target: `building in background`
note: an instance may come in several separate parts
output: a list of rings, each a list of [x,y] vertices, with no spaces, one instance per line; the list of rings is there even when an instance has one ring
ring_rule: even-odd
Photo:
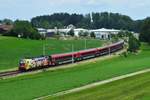
[[[80,28],[73,28],[75,36],[79,37],[79,35],[81,32],[85,33],[83,32],[92,33],[93,32],[94,33],[96,38],[99,39],[110,39],[112,34],[115,35],[119,33],[120,31],[121,30],[111,29],[106,29],[104,28],[91,30]],[[69,27],[70,28],[62,29],[56,29],[58,28],[52,29],[48,29],[38,28],[39,33],[42,34],[46,34],[44,35],[48,37],[53,36],[49,34],[55,34],[60,33],[58,34],[62,36],[67,35],[67,33],[71,30],[73,29]]]
[[[101,39],[110,39],[111,37],[111,35],[116,35],[121,31],[119,30],[114,29],[110,29],[100,28],[102,29],[89,30],[89,31],[94,33],[96,38]]]

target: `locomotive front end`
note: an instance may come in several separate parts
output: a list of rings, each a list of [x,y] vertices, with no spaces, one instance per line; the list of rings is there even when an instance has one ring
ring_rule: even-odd
[[[21,59],[19,63],[19,70],[23,70],[24,71],[29,69],[31,63],[31,59]]]
[[[42,68],[48,66],[50,61],[49,62],[49,57],[45,56],[43,57],[29,58],[27,58],[20,60],[19,65],[19,70],[26,71],[38,68]]]

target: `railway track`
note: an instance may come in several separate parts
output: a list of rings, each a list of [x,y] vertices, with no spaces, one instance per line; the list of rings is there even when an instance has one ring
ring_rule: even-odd
[[[22,73],[25,73],[25,72],[32,72],[38,70],[38,69],[45,69],[42,66],[41,68],[33,69],[24,72],[19,70],[7,71],[6,72],[0,72],[0,78],[3,78],[3,77],[14,76]],[[50,67],[45,67],[46,69]],[[60,64],[60,65],[64,65],[64,64]],[[60,66],[58,65],[54,67]],[[94,58],[97,58],[97,57],[94,57]],[[90,59],[93,59],[93,58],[90,58]],[[88,59],[85,59],[88,60]],[[118,50],[119,51],[119,50]],[[116,52],[117,52],[117,51]],[[108,55],[108,54],[107,54]],[[67,63],[68,64],[68,63]],[[65,64],[66,65],[66,64]]]
[[[13,76],[23,73],[32,72],[39,70],[42,70],[42,68],[37,68],[39,69],[35,69],[29,70],[24,72],[19,70],[8,71],[4,72],[0,72],[0,78],[6,77]],[[51,68],[49,67],[45,67],[45,69]],[[60,65],[56,66],[54,67],[59,67]],[[69,65],[67,64],[62,64],[65,65]],[[82,62],[81,60],[80,62]],[[97,58],[97,57],[96,56],[96,58]],[[88,59],[87,58],[87,60],[88,60]]]
[[[0,78],[8,76],[16,75],[22,72],[18,70],[14,70],[14,71],[0,72]]]

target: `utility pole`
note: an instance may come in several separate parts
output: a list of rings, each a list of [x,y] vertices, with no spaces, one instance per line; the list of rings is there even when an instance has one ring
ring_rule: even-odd
[[[110,46],[109,48],[109,55],[111,55]]]
[[[85,51],[87,48],[86,37],[85,40]]]
[[[72,43],[72,63],[74,63],[74,54],[73,56],[74,49],[74,45]]]
[[[45,54],[45,45],[43,43],[43,57]]]
[[[46,46],[49,44],[43,44],[43,56],[47,55],[46,54]]]

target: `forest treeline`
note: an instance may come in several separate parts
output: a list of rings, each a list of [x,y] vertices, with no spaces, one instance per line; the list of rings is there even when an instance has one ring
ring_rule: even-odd
[[[83,15],[84,14],[78,14],[60,13],[56,13],[49,15],[37,16],[31,19],[31,21],[21,20],[11,21],[13,20],[8,19],[0,20],[0,24],[2,25],[4,24],[13,26],[13,29],[4,33],[2,31],[0,34],[11,36],[20,36],[23,38],[40,39],[42,38],[43,40],[43,36],[38,33],[37,28],[46,28],[46,29],[58,27],[56,28],[67,28],[67,26],[72,24],[73,25],[77,28],[94,29],[104,28],[113,29],[125,30],[132,31],[139,33],[140,33],[139,36],[140,41],[147,42],[150,44],[150,17],[148,17],[144,19],[138,20],[134,20],[128,16],[117,13],[113,13],[103,12],[101,13],[95,13]]]
[[[38,16],[31,19],[31,22],[34,27],[47,28],[45,29],[52,28],[56,28],[54,27],[61,28],[65,28],[69,25],[71,24],[75,26],[77,28],[95,29],[101,28],[105,28],[112,29],[112,28],[117,29],[127,30],[136,32],[140,32],[141,26],[143,22],[143,20],[134,20],[132,19],[128,16],[117,13],[113,13],[103,12],[101,13],[95,13],[83,15],[84,14],[78,14],[60,13],[55,13],[51,15],[48,15]]]

